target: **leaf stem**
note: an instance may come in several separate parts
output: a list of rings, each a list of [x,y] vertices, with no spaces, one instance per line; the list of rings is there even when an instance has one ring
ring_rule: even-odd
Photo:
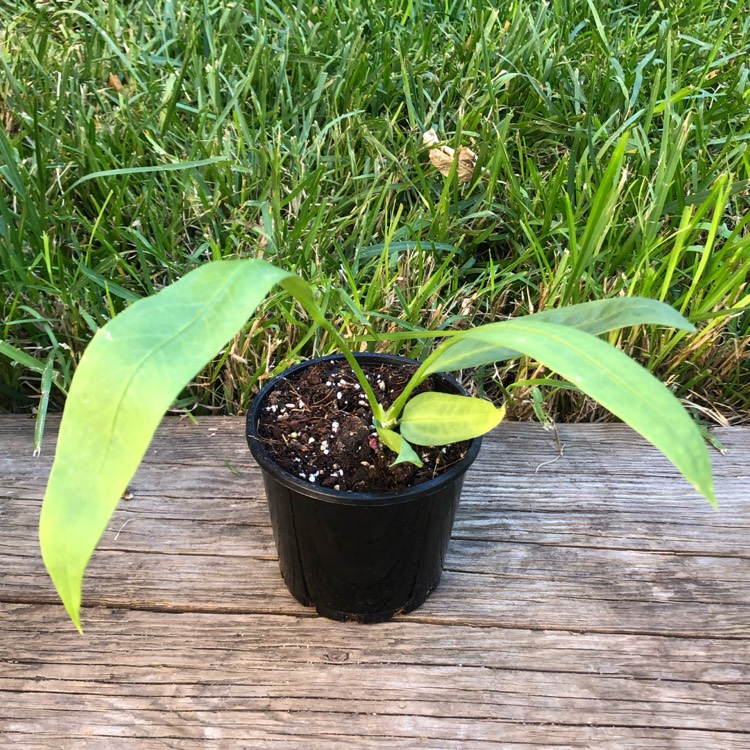
[[[459,340],[456,338],[450,338],[444,341],[437,347],[433,351],[420,365],[401,393],[386,412],[385,415],[384,426],[388,427],[397,424],[399,416],[412,392],[425,378],[427,370],[436,359],[443,354],[443,352]]]
[[[381,422],[385,421],[385,411],[378,401],[370,384],[357,360],[343,337],[339,332],[326,318],[314,299],[311,286],[299,277],[295,276],[284,280],[283,284],[311,316],[314,322],[330,334],[351,367],[367,398],[375,419]]]

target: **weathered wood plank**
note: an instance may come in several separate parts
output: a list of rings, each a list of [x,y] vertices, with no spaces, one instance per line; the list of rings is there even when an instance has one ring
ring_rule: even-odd
[[[195,668],[195,653],[231,652],[216,658],[239,664],[246,659],[259,667],[300,664],[356,664],[373,666],[406,664],[575,673],[634,680],[667,681],[679,676],[681,680],[716,685],[750,683],[750,643],[742,641],[613,634],[604,639],[600,635],[574,632],[466,626],[394,621],[371,627],[284,615],[227,615],[92,609],[84,639],[70,629],[59,628],[58,611],[46,605],[6,604],[0,606],[0,629],[5,635],[2,646],[4,655],[11,654],[13,667],[6,666],[1,677],[10,677],[46,664],[92,665],[92,658],[106,653],[113,663],[151,666],[158,655],[160,664],[178,669]],[[34,633],[58,631],[54,639],[33,641]],[[161,624],[169,624],[155,641],[152,634]],[[182,651],[179,646],[183,642],[191,647]]]
[[[505,423],[485,439],[481,457],[469,473],[454,537],[461,537],[465,527],[471,529],[471,537],[495,539],[513,522],[538,542],[575,544],[580,535],[587,544],[593,540],[609,547],[664,549],[662,536],[648,533],[653,523],[666,530],[672,551],[704,551],[707,543],[731,554],[735,542],[738,554],[748,554],[747,529],[750,523],[745,510],[743,489],[750,480],[750,428],[717,429],[715,434],[729,446],[725,457],[713,452],[721,511],[716,514],[680,477],[662,456],[629,429],[618,425],[562,425],[558,427],[566,451],[560,460],[554,437],[533,424]],[[133,484],[136,495],[148,500],[156,487],[160,507],[150,507],[148,512],[171,519],[181,514],[191,520],[267,525],[261,482],[244,441],[242,419],[210,417],[197,426],[184,420],[168,419],[158,433]],[[32,422],[19,417],[0,417],[0,496],[38,500],[51,463],[57,420],[51,416],[42,456],[32,458]],[[201,502],[203,496],[230,501],[216,507]],[[259,515],[246,515],[249,501],[251,512],[259,508]]]
[[[639,477],[631,465],[637,456],[659,463],[656,453],[628,429],[613,424],[559,428],[568,453],[555,463],[536,467],[558,454],[554,438],[534,425],[508,424],[488,438],[479,462],[467,479],[442,586],[428,604],[410,617],[421,620],[580,630],[744,637],[750,596],[750,509],[742,503],[750,459],[746,430],[722,432],[730,451],[716,460],[721,513],[714,512],[662,462],[657,476]],[[91,606],[204,611],[305,613],[280,584],[261,481],[244,444],[242,419],[204,419],[199,426],[173,419],[164,424],[133,484],[134,499],[121,504],[92,562],[85,589],[85,601]],[[4,505],[0,552],[7,565],[0,596],[3,601],[56,602],[38,554],[35,527],[50,461],[49,449],[41,459],[31,457],[31,422],[0,420],[0,471],[13,466],[4,477],[1,492],[14,500]],[[603,445],[610,446],[609,473],[602,477]],[[664,526],[670,539],[666,549],[658,547]],[[646,504],[638,494],[647,487],[654,500]],[[559,468],[567,467],[575,481],[565,482]],[[551,519],[555,529],[551,538],[547,529]],[[608,532],[616,524],[616,537]]]
[[[198,724],[199,716],[191,727],[184,729],[174,722],[157,735],[140,728],[127,727],[117,734],[106,734],[98,724],[86,724],[84,733],[67,734],[51,733],[33,735],[10,733],[2,735],[6,747],[17,747],[26,750],[73,750],[78,747],[88,750],[190,750],[199,748],[253,750],[274,750],[300,747],[318,749],[361,748],[365,750],[410,750],[416,748],[431,750],[538,750],[552,748],[563,750],[729,750],[747,750],[745,735],[726,732],[703,732],[677,729],[655,730],[644,728],[621,729],[524,724],[520,725],[497,721],[492,724],[492,738],[476,740],[472,736],[476,723],[473,719],[466,725],[453,719],[438,721],[410,720],[392,728],[393,734],[362,733],[360,727],[383,722],[383,717],[368,717],[331,714],[324,716],[324,727],[298,714],[264,712],[248,727],[243,726],[238,729]],[[462,729],[460,739],[444,739],[450,730],[457,726]]]
[[[147,741],[179,737],[196,740],[245,740],[277,734],[328,740],[390,738],[430,741],[452,739],[477,745],[603,747],[614,736],[634,747],[657,747],[653,740],[702,739],[710,748],[734,747],[733,741],[750,730],[747,654],[724,642],[617,636],[607,646],[596,636],[493,628],[480,629],[395,622],[370,627],[278,616],[173,615],[98,609],[91,613],[91,626],[85,638],[66,631],[41,643],[29,636],[56,626],[49,606],[3,605],[0,610],[4,664],[0,678],[1,710],[6,731],[30,735],[59,721],[59,737],[139,737]],[[737,669],[738,656],[746,665]]]
[[[42,457],[32,457],[33,423],[16,417],[0,417],[0,743],[29,750],[59,748],[330,748],[554,748],[733,750],[750,747],[750,625],[750,428],[717,431],[730,450],[714,458],[721,512],[713,512],[643,440],[618,425],[561,426],[562,458],[552,435],[533,425],[505,424],[490,436],[466,483],[442,585],[420,610],[390,623],[367,627],[321,620],[288,596],[279,575],[259,476],[244,443],[242,419],[203,418],[198,426],[172,419],[164,422],[133,484],[134,498],[121,504],[94,558],[85,586],[84,638],[71,629],[45,575],[37,547],[36,523],[50,463],[56,423],[52,418]]]

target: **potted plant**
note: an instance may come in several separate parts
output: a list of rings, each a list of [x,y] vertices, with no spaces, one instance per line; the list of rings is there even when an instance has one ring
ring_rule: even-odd
[[[290,469],[280,468],[267,449],[274,441],[286,444],[309,429],[298,420],[303,413],[314,413],[314,402],[273,391],[281,382],[299,385],[292,371],[267,386],[254,403],[248,421],[248,442],[264,470],[281,564],[288,587],[306,604],[310,598],[310,572],[289,567],[285,561],[301,557],[325,565],[318,575],[337,589],[330,600],[315,603],[325,615],[377,620],[418,605],[437,583],[463,474],[478,453],[480,437],[499,423],[505,412],[486,400],[469,397],[446,373],[526,355],[549,367],[635,429],[666,455],[691,484],[715,504],[710,458],[698,428],[676,398],[655,377],[597,335],[625,326],[651,323],[693,331],[689,322],[667,305],[651,299],[621,298],[592,302],[441,334],[441,341],[423,362],[404,364],[392,361],[375,365],[400,370],[391,387],[379,374],[366,372],[371,363],[354,353],[317,305],[312,287],[299,277],[260,259],[216,261],[199,267],[152,296],[136,302],[98,330],[82,356],[69,391],[40,519],[40,542],[45,565],[73,622],[80,629],[81,586],[86,566],[119,501],[145,453],[159,423],[182,389],[243,325],[271,289],[278,283],[302,305],[314,323],[327,332],[341,350],[334,371],[322,373],[335,406],[344,400],[344,388],[358,394],[354,411],[366,415],[365,426],[348,429],[342,454],[379,455],[394,472],[432,460],[451,448],[454,463],[441,475],[398,491],[391,487],[370,492],[335,481],[333,462],[324,470],[307,465],[294,471],[294,458],[309,457],[298,443]],[[406,601],[379,592],[362,594],[363,588],[375,586],[383,570],[398,568],[396,579],[413,576]],[[390,507],[392,515],[378,534],[363,540],[355,537],[373,524],[371,510]],[[329,460],[334,440],[312,435],[321,455]],[[387,557],[390,540],[399,549],[378,569],[376,540]],[[341,571],[327,555],[348,546]],[[418,547],[425,552],[410,562],[399,557]],[[291,525],[297,537],[291,542],[279,534]],[[409,527],[414,532],[396,543],[395,536]],[[280,404],[287,405],[286,422],[280,419]],[[268,428],[261,416],[277,417]],[[420,496],[404,518],[398,515]],[[343,521],[331,509],[346,510]],[[398,565],[414,565],[407,575]]]

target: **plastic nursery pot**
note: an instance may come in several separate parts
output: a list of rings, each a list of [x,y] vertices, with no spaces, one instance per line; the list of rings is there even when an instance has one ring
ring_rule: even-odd
[[[381,622],[419,607],[438,585],[465,474],[479,452],[481,438],[474,439],[462,459],[436,478],[397,492],[353,492],[330,489],[309,483],[282,469],[270,457],[257,433],[257,426],[266,398],[278,381],[314,363],[344,359],[341,354],[311,360],[292,367],[268,383],[254,400],[247,418],[247,439],[252,454],[262,470],[281,573],[289,590],[303,605],[314,606],[319,614],[332,619],[368,623]],[[356,354],[361,363],[416,363],[412,360],[384,354]],[[438,390],[466,395],[466,391],[452,378],[438,374]]]

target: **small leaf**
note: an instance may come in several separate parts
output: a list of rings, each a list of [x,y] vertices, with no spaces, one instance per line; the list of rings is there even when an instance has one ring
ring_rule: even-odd
[[[657,300],[634,297],[624,297],[588,302],[540,312],[515,320],[524,321],[540,321],[573,327],[596,335],[632,325],[652,324],[690,331],[696,330],[686,319],[670,306]],[[490,330],[504,323],[489,323],[458,335],[453,340],[457,342],[447,348],[443,354],[434,361],[424,373],[425,377],[436,372],[449,372],[471,367],[477,367],[521,356],[521,352],[493,343],[489,340],[480,341],[472,334],[477,331]]]
[[[722,455],[726,455],[728,451],[727,447],[711,430],[704,426],[699,425],[700,432],[704,439],[706,441],[718,452]]]
[[[505,407],[498,409],[488,400],[458,395],[434,392],[420,393],[408,401],[404,408],[400,424],[401,433],[405,439],[417,445],[436,446],[471,439],[484,434],[494,428],[502,419],[505,413]]]
[[[398,433],[392,430],[377,426],[376,430],[381,441],[392,451],[398,456],[390,466],[409,461],[419,467],[423,467],[423,463],[418,455],[407,441]]]
[[[545,430],[551,430],[554,426],[554,422],[547,411],[544,404],[542,392],[538,386],[534,386],[532,389],[532,407],[535,415]]]

